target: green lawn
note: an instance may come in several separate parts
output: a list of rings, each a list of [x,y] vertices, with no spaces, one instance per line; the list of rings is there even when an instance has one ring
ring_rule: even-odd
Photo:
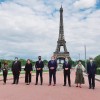
[[[49,72],[49,70],[45,70],[42,72]],[[14,75],[12,73],[8,73],[8,75]],[[36,71],[32,71],[32,73],[36,73]],[[19,73],[22,74],[26,74],[23,72]],[[3,76],[3,74],[0,74],[0,76]],[[11,72],[10,70],[9,72]]]

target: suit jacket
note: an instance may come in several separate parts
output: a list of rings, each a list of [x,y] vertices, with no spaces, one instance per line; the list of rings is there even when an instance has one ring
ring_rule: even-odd
[[[96,63],[92,63],[92,67],[90,63],[90,61],[87,65],[87,73],[90,74],[96,74],[97,72],[96,68],[97,68],[95,64]]]
[[[39,61],[37,61],[35,65],[36,70],[38,69],[36,68],[41,68],[41,70],[43,70],[44,64],[42,60],[39,64]]]
[[[48,63],[49,72],[50,71],[56,71],[57,65],[57,61],[56,63],[55,59],[52,65],[51,59]],[[54,67],[54,69],[52,70],[49,68]]]
[[[64,62],[63,65],[64,72],[69,73],[70,73],[71,65],[68,61],[67,65],[66,66],[66,62]],[[68,70],[65,70],[65,68],[68,68]]]
[[[19,61],[18,60],[16,64],[15,61],[12,63],[12,71],[14,72],[18,72],[18,74],[20,70],[21,72],[21,62]]]
[[[32,71],[33,69],[32,68],[32,64],[30,63],[31,64],[26,63],[25,68],[24,70],[27,71]]]

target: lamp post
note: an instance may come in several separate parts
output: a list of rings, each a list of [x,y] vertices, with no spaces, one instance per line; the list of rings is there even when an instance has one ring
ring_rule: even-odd
[[[85,69],[86,67],[86,45],[84,45],[85,53]]]
[[[80,52],[79,54],[79,61],[80,59]]]

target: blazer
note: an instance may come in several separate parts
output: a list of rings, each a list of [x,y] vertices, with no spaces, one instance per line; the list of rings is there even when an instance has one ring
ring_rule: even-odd
[[[63,65],[64,72],[70,73],[71,65],[68,61],[67,65],[66,66],[66,62],[64,62]],[[65,70],[65,68],[68,68],[68,70]]]
[[[36,68],[41,68],[41,70],[43,70],[44,64],[42,60],[39,64],[39,61],[37,61],[35,65],[36,70],[38,69]]]
[[[15,61],[12,63],[12,71],[15,72],[19,73],[20,70],[21,72],[21,62],[19,61],[18,60],[16,64]]]
[[[26,63],[25,68],[24,70],[27,71],[32,71],[33,69],[32,68],[32,64],[30,63],[31,64]]]
[[[57,61],[56,63],[55,59],[52,65],[51,59],[48,63],[49,72],[50,71],[56,71],[57,65]],[[54,67],[54,69],[52,70],[49,68]]]
[[[90,61],[87,65],[87,73],[90,74],[96,74],[97,72],[96,68],[97,70],[97,68],[95,64],[96,63],[92,63],[92,67],[90,63]]]
[[[9,66],[7,65],[5,67],[4,65],[1,69],[4,71],[2,72],[8,72]],[[3,70],[4,69],[6,70]]]

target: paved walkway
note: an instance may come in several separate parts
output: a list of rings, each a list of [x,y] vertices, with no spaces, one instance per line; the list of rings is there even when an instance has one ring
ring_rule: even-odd
[[[100,81],[100,75],[96,75],[95,78],[97,81]],[[85,76],[88,76],[86,75],[88,74],[84,73]]]
[[[85,80],[85,84],[81,86],[83,87],[81,88],[77,87],[76,88],[74,83],[75,79],[75,73],[73,72],[71,72],[71,86],[73,87],[69,87],[68,85],[64,87],[63,84],[63,71],[60,71],[56,73],[57,81],[57,85],[55,86],[53,86],[53,84],[50,86],[48,86],[49,79],[47,78],[49,78],[49,74],[48,73],[44,73],[43,76],[43,83],[42,87],[40,84],[40,80],[39,79],[39,83],[37,86],[33,84],[35,84],[35,80],[36,78],[35,73],[33,77],[32,75],[32,83],[29,85],[25,85],[24,81],[26,80],[23,78],[20,78],[18,86],[17,84],[13,85],[11,84],[13,80],[7,80],[7,84],[5,85],[3,85],[3,81],[0,82],[0,100],[100,100],[100,82],[98,81],[95,82],[96,86],[95,90],[91,89],[88,89],[89,85],[88,87],[88,78],[85,76],[84,75]],[[24,75],[20,75],[22,76],[24,77]],[[1,75],[0,77],[1,79]],[[9,75],[8,77],[10,77]]]
[[[96,80],[100,81],[100,75],[96,75],[95,78]],[[75,71],[74,69],[76,68],[74,66],[72,70]],[[86,75],[88,74],[84,73],[85,76],[88,76]]]

